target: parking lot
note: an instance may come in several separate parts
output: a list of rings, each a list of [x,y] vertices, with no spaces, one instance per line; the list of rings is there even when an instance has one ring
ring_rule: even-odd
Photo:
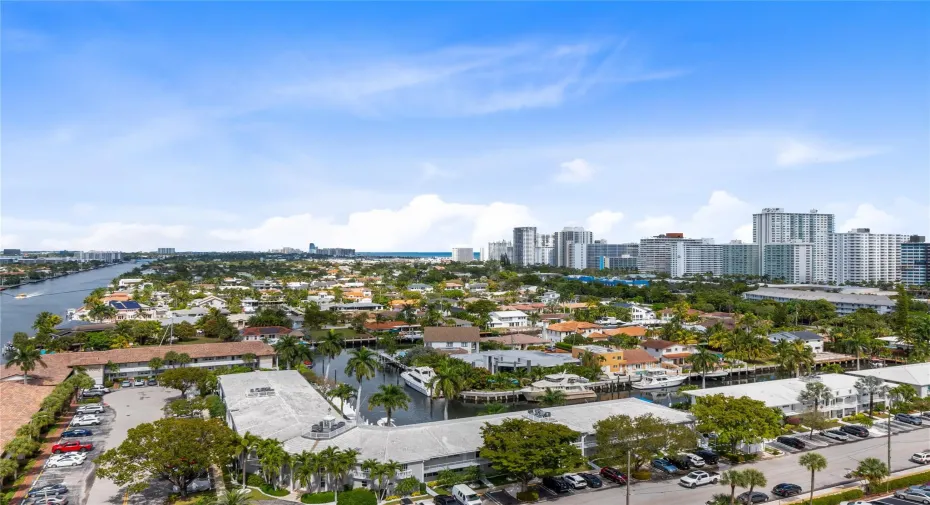
[[[840,441],[820,435],[819,431],[815,431],[812,437],[807,433],[791,435],[792,437],[802,441],[807,446],[803,449],[798,449],[773,440],[765,445],[769,446],[789,454],[799,453],[810,450],[815,450],[837,445],[853,443],[864,439],[849,434],[849,441]],[[890,430],[893,435],[905,433],[930,427],[930,423],[918,426],[892,420],[890,424]],[[888,424],[887,420],[879,421],[869,429],[869,437],[884,437],[888,435]]]
[[[51,484],[63,484],[69,488],[68,497],[69,503],[73,505],[95,505],[110,504],[119,505],[123,503],[123,495],[118,487],[108,479],[95,479],[93,459],[106,450],[118,446],[126,437],[129,429],[141,423],[153,421],[162,417],[162,408],[167,400],[177,396],[177,391],[159,387],[158,386],[120,389],[103,396],[104,413],[96,415],[101,419],[101,425],[81,427],[93,432],[92,436],[67,439],[93,443],[94,447],[83,464],[75,467],[53,468],[46,467],[37,478],[33,487],[39,487]],[[150,490],[167,496],[166,489]],[[147,503],[145,496],[139,496],[139,503]],[[148,491],[144,495],[151,495]]]

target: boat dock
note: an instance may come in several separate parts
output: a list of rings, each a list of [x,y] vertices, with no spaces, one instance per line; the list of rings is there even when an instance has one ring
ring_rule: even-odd
[[[401,371],[405,371],[409,369],[408,367],[392,356],[383,351],[378,350],[377,355],[383,367],[384,366],[392,367]]]

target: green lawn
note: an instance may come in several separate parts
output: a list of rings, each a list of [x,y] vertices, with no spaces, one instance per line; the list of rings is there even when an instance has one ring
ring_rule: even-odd
[[[173,344],[178,345],[202,344],[207,343],[218,343],[223,341],[216,338],[211,338],[203,336],[198,336],[191,339],[182,341],[177,341]]]

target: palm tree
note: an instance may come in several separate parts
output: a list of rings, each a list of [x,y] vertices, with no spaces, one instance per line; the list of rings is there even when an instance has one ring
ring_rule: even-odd
[[[355,389],[349,385],[344,383],[340,383],[334,388],[325,393],[332,398],[338,398],[340,401],[340,412],[344,413],[344,402],[353,397],[357,394]]]
[[[564,391],[560,390],[553,390],[549,388],[546,388],[546,392],[540,397],[540,401],[542,405],[551,407],[552,406],[564,405],[566,400]]]
[[[212,505],[247,505],[251,500],[251,494],[247,491],[240,489],[228,489],[218,496],[212,501],[211,500]]]
[[[324,363],[328,357],[330,362],[341,353],[345,346],[345,337],[340,333],[330,329],[317,344],[316,349],[324,358]],[[326,363],[324,370],[324,379],[328,378],[329,368],[330,363]]]
[[[289,370],[291,365],[299,363],[312,357],[310,350],[307,346],[303,345],[296,336],[291,335],[287,335],[283,337],[273,346],[278,356],[279,364],[283,362],[286,370]]]
[[[701,385],[702,389],[706,388],[706,373],[714,368],[719,361],[719,357],[708,349],[706,344],[702,343],[697,346],[696,352],[690,355],[687,360],[692,366],[693,369],[701,373],[702,384]]]
[[[491,415],[503,413],[507,412],[509,409],[505,404],[499,403],[489,403],[479,415]]]
[[[253,353],[246,353],[242,355],[242,359],[243,363],[247,366],[252,366],[256,361],[256,355]]]
[[[246,474],[248,459],[248,457],[252,450],[256,449],[262,440],[261,438],[246,431],[247,432],[237,439],[237,448],[240,454],[242,470],[242,481],[241,485],[244,489],[246,486]]]
[[[160,369],[164,364],[164,359],[157,357],[152,357],[148,362],[148,367],[152,370],[153,374],[157,375],[157,374]]]
[[[388,384],[379,386],[379,390],[369,398],[368,409],[379,406],[385,408],[387,419],[387,425],[390,426],[392,412],[396,409],[401,409],[406,410],[409,406],[410,399],[401,386]]]
[[[856,362],[857,370],[861,370],[861,355],[863,351],[868,345],[872,337],[868,334],[866,330],[860,330],[852,332],[838,342],[838,347],[845,352],[855,353],[856,357]]]
[[[767,484],[767,480],[764,474],[760,471],[754,468],[749,468],[742,471],[748,488],[749,495],[751,496],[753,491],[756,486],[764,486]]]
[[[812,505],[815,481],[815,473],[824,470],[827,466],[827,461],[825,457],[818,453],[814,452],[809,452],[801,456],[799,460],[799,464],[811,472],[810,499],[809,504]]]
[[[448,406],[451,400],[455,398],[465,387],[464,377],[460,370],[447,358],[434,368],[434,376],[430,381],[429,385],[434,397],[438,391],[445,398],[444,405],[444,419],[448,420]]]
[[[337,483],[344,482],[346,479],[354,470],[358,465],[358,461],[359,451],[352,449],[347,449],[340,452],[337,457],[338,463],[335,469],[336,471]]]
[[[0,487],[5,482],[7,478],[11,476],[15,476],[18,472],[19,468],[19,463],[13,459],[7,458],[2,458],[0,461]]]
[[[887,465],[877,458],[871,457],[861,460],[853,474],[859,478],[868,480],[869,493],[873,493],[877,491],[877,486],[881,483],[883,479],[889,475],[889,471]]]
[[[376,488],[377,486],[380,463],[374,459],[370,458],[360,463],[360,469],[368,475],[368,479],[371,483],[371,488]]]
[[[314,480],[319,481],[319,475],[324,466],[324,462],[321,454],[307,451],[303,451],[295,457],[296,472],[295,476],[298,481],[308,492],[312,492],[312,489]]]
[[[288,453],[284,450],[281,442],[275,439],[265,439],[260,442],[258,446],[258,451],[259,462],[266,481],[278,488],[280,481],[281,472],[289,459]]]
[[[359,388],[357,398],[356,413],[360,413],[360,408],[362,396],[362,387],[363,381],[374,377],[378,364],[376,354],[366,347],[350,350],[348,361],[344,370],[345,375],[354,377],[359,383]]]
[[[172,366],[174,366],[178,363],[179,353],[172,351],[167,351],[164,356],[164,362],[169,364]]]
[[[742,471],[736,470],[729,470],[721,473],[719,483],[725,486],[729,486],[731,490],[729,501],[730,505],[734,505],[735,501],[735,491],[737,487],[742,488],[748,486],[746,477]]]
[[[594,369],[600,370],[600,365],[604,358],[599,355],[589,351],[583,351],[579,356],[581,366]]]
[[[379,474],[380,479],[383,479],[381,487],[382,489],[382,495],[381,499],[383,500],[387,494],[387,491],[390,483],[402,469],[402,465],[394,460],[389,460],[379,466]]]
[[[20,341],[14,343],[4,356],[7,361],[5,365],[6,368],[13,366],[19,367],[23,374],[23,383],[28,384],[28,374],[36,369],[36,365],[40,365],[44,368],[48,368],[42,357],[42,353],[30,341]]]
[[[177,355],[177,363],[182,367],[192,362],[192,359],[190,355],[186,353],[181,353]]]
[[[805,385],[805,389],[798,395],[798,401],[802,403],[808,403],[813,404],[813,411],[816,416],[819,412],[819,407],[828,403],[834,398],[832,391],[826,385],[821,382],[810,382]],[[814,428],[811,426],[810,438],[813,434]]]
[[[874,398],[876,394],[880,395],[887,394],[888,388],[880,378],[872,376],[866,376],[857,380],[854,386],[860,394],[869,394],[869,417],[873,416]]]

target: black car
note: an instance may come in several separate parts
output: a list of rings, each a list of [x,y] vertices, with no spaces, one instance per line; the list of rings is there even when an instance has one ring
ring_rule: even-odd
[[[86,437],[94,435],[92,431],[88,429],[78,428],[63,431],[60,437],[65,438]]]
[[[99,397],[103,397],[104,396],[104,392],[99,390],[86,390],[81,393],[81,396],[85,398]]]
[[[147,385],[150,386],[156,386],[157,384],[157,380],[154,378],[150,378],[149,380],[148,378]]]
[[[796,438],[784,436],[779,436],[776,440],[780,443],[796,449],[805,449],[806,445],[804,442]]]
[[[895,414],[894,420],[905,423],[915,425],[922,425],[922,421],[920,417],[916,415],[912,415],[903,413]]]
[[[710,465],[714,465],[718,464],[719,460],[719,456],[714,452],[710,450],[706,449],[699,449],[691,452],[700,457],[704,460],[706,464]]]
[[[62,484],[50,484],[30,489],[27,494],[28,497],[35,497],[55,495],[66,494],[68,493],[68,488]]]
[[[561,494],[568,493],[572,487],[567,483],[560,477],[543,477],[542,482],[543,486],[557,493]]]
[[[772,491],[771,491],[773,495],[778,496],[783,498],[798,495],[802,492],[802,488],[798,485],[789,483],[781,483],[773,487]]]
[[[863,438],[867,438],[869,435],[868,429],[863,426],[859,425],[844,425],[840,427],[840,430],[846,433]]]
[[[457,502],[455,498],[449,495],[438,495],[432,498],[435,505],[455,505]]]
[[[578,475],[587,483],[589,488],[598,488],[602,487],[603,483],[599,477],[593,474],[587,473],[579,473]]]
[[[737,500],[741,503],[749,505],[750,504],[762,503],[768,501],[769,497],[765,493],[753,491],[750,496],[750,492],[745,492],[737,496]]]
[[[673,464],[677,469],[685,471],[690,470],[692,466],[689,458],[685,456],[681,455],[675,455],[667,458],[667,460]]]
[[[623,485],[627,484],[627,477],[622,473],[614,468],[610,467],[602,467],[599,472],[600,476],[604,478],[612,481],[618,484]]]

